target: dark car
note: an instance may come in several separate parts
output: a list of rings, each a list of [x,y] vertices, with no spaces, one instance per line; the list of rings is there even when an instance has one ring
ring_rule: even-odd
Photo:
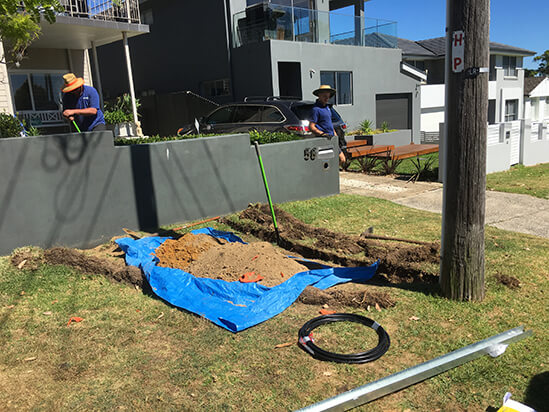
[[[242,102],[222,105],[209,114],[197,120],[199,132],[216,134],[229,133],[244,133],[252,130],[295,133],[307,136],[313,135],[309,128],[309,119],[314,102],[270,97],[268,98],[247,98]],[[344,138],[346,125],[335,109],[331,107],[333,123],[340,142]],[[196,125],[191,124],[178,129],[178,135],[197,133]]]

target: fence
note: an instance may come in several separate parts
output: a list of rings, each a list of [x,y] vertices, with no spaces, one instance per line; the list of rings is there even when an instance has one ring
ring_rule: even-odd
[[[164,225],[227,214],[246,208],[249,203],[267,201],[255,151],[247,134],[233,135],[149,144],[115,147],[111,132],[92,133],[53,135],[37,137],[0,139],[0,213],[0,254],[7,254],[17,247],[27,245],[49,247],[57,245],[91,247],[122,233],[122,228],[153,229]],[[262,153],[274,202],[306,199],[339,193],[338,161],[333,145],[323,137],[297,141],[262,145]],[[306,150],[315,150],[317,156],[313,159],[304,156]]]
[[[121,0],[117,3],[112,0],[60,0],[60,2],[65,9],[65,14],[69,16],[83,18],[89,18],[103,20],[116,21],[140,24],[139,0]]]

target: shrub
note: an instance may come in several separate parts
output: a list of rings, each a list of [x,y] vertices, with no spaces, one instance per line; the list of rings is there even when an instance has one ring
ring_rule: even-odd
[[[131,99],[130,95],[126,93],[121,96],[117,97],[115,101],[110,103],[105,104],[104,116],[107,124],[115,124],[129,122],[133,122],[133,111]],[[138,109],[141,105],[139,99],[136,99],[136,105]]]
[[[389,125],[387,121],[383,121],[385,122],[382,122],[381,127],[382,132],[385,133],[389,132],[390,128],[389,130]]]
[[[0,138],[20,137],[23,130],[23,128],[19,120],[15,117],[9,114],[5,113],[0,113]]]
[[[372,130],[373,122],[370,120],[366,119],[360,123],[360,131],[366,134],[370,134],[374,131]]]

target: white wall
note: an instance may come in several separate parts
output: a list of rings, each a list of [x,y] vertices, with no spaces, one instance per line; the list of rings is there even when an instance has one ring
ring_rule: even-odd
[[[8,73],[7,72],[7,68],[5,64],[0,63],[0,113],[8,112],[7,113],[13,114],[13,109],[11,93],[10,89]],[[0,42],[0,58],[4,58],[4,51],[2,42]]]

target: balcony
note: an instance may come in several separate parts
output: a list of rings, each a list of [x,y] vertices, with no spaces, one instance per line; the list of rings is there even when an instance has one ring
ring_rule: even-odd
[[[247,8],[245,11],[233,15],[233,46],[237,48],[247,44],[256,43],[268,40],[281,40],[301,42],[386,48],[397,48],[397,23],[392,21],[310,9],[286,6],[270,3],[261,3]]]
[[[66,11],[60,15],[98,20],[110,21],[141,24],[140,16],[139,5],[139,0],[120,0],[118,3],[111,0],[59,0]]]

